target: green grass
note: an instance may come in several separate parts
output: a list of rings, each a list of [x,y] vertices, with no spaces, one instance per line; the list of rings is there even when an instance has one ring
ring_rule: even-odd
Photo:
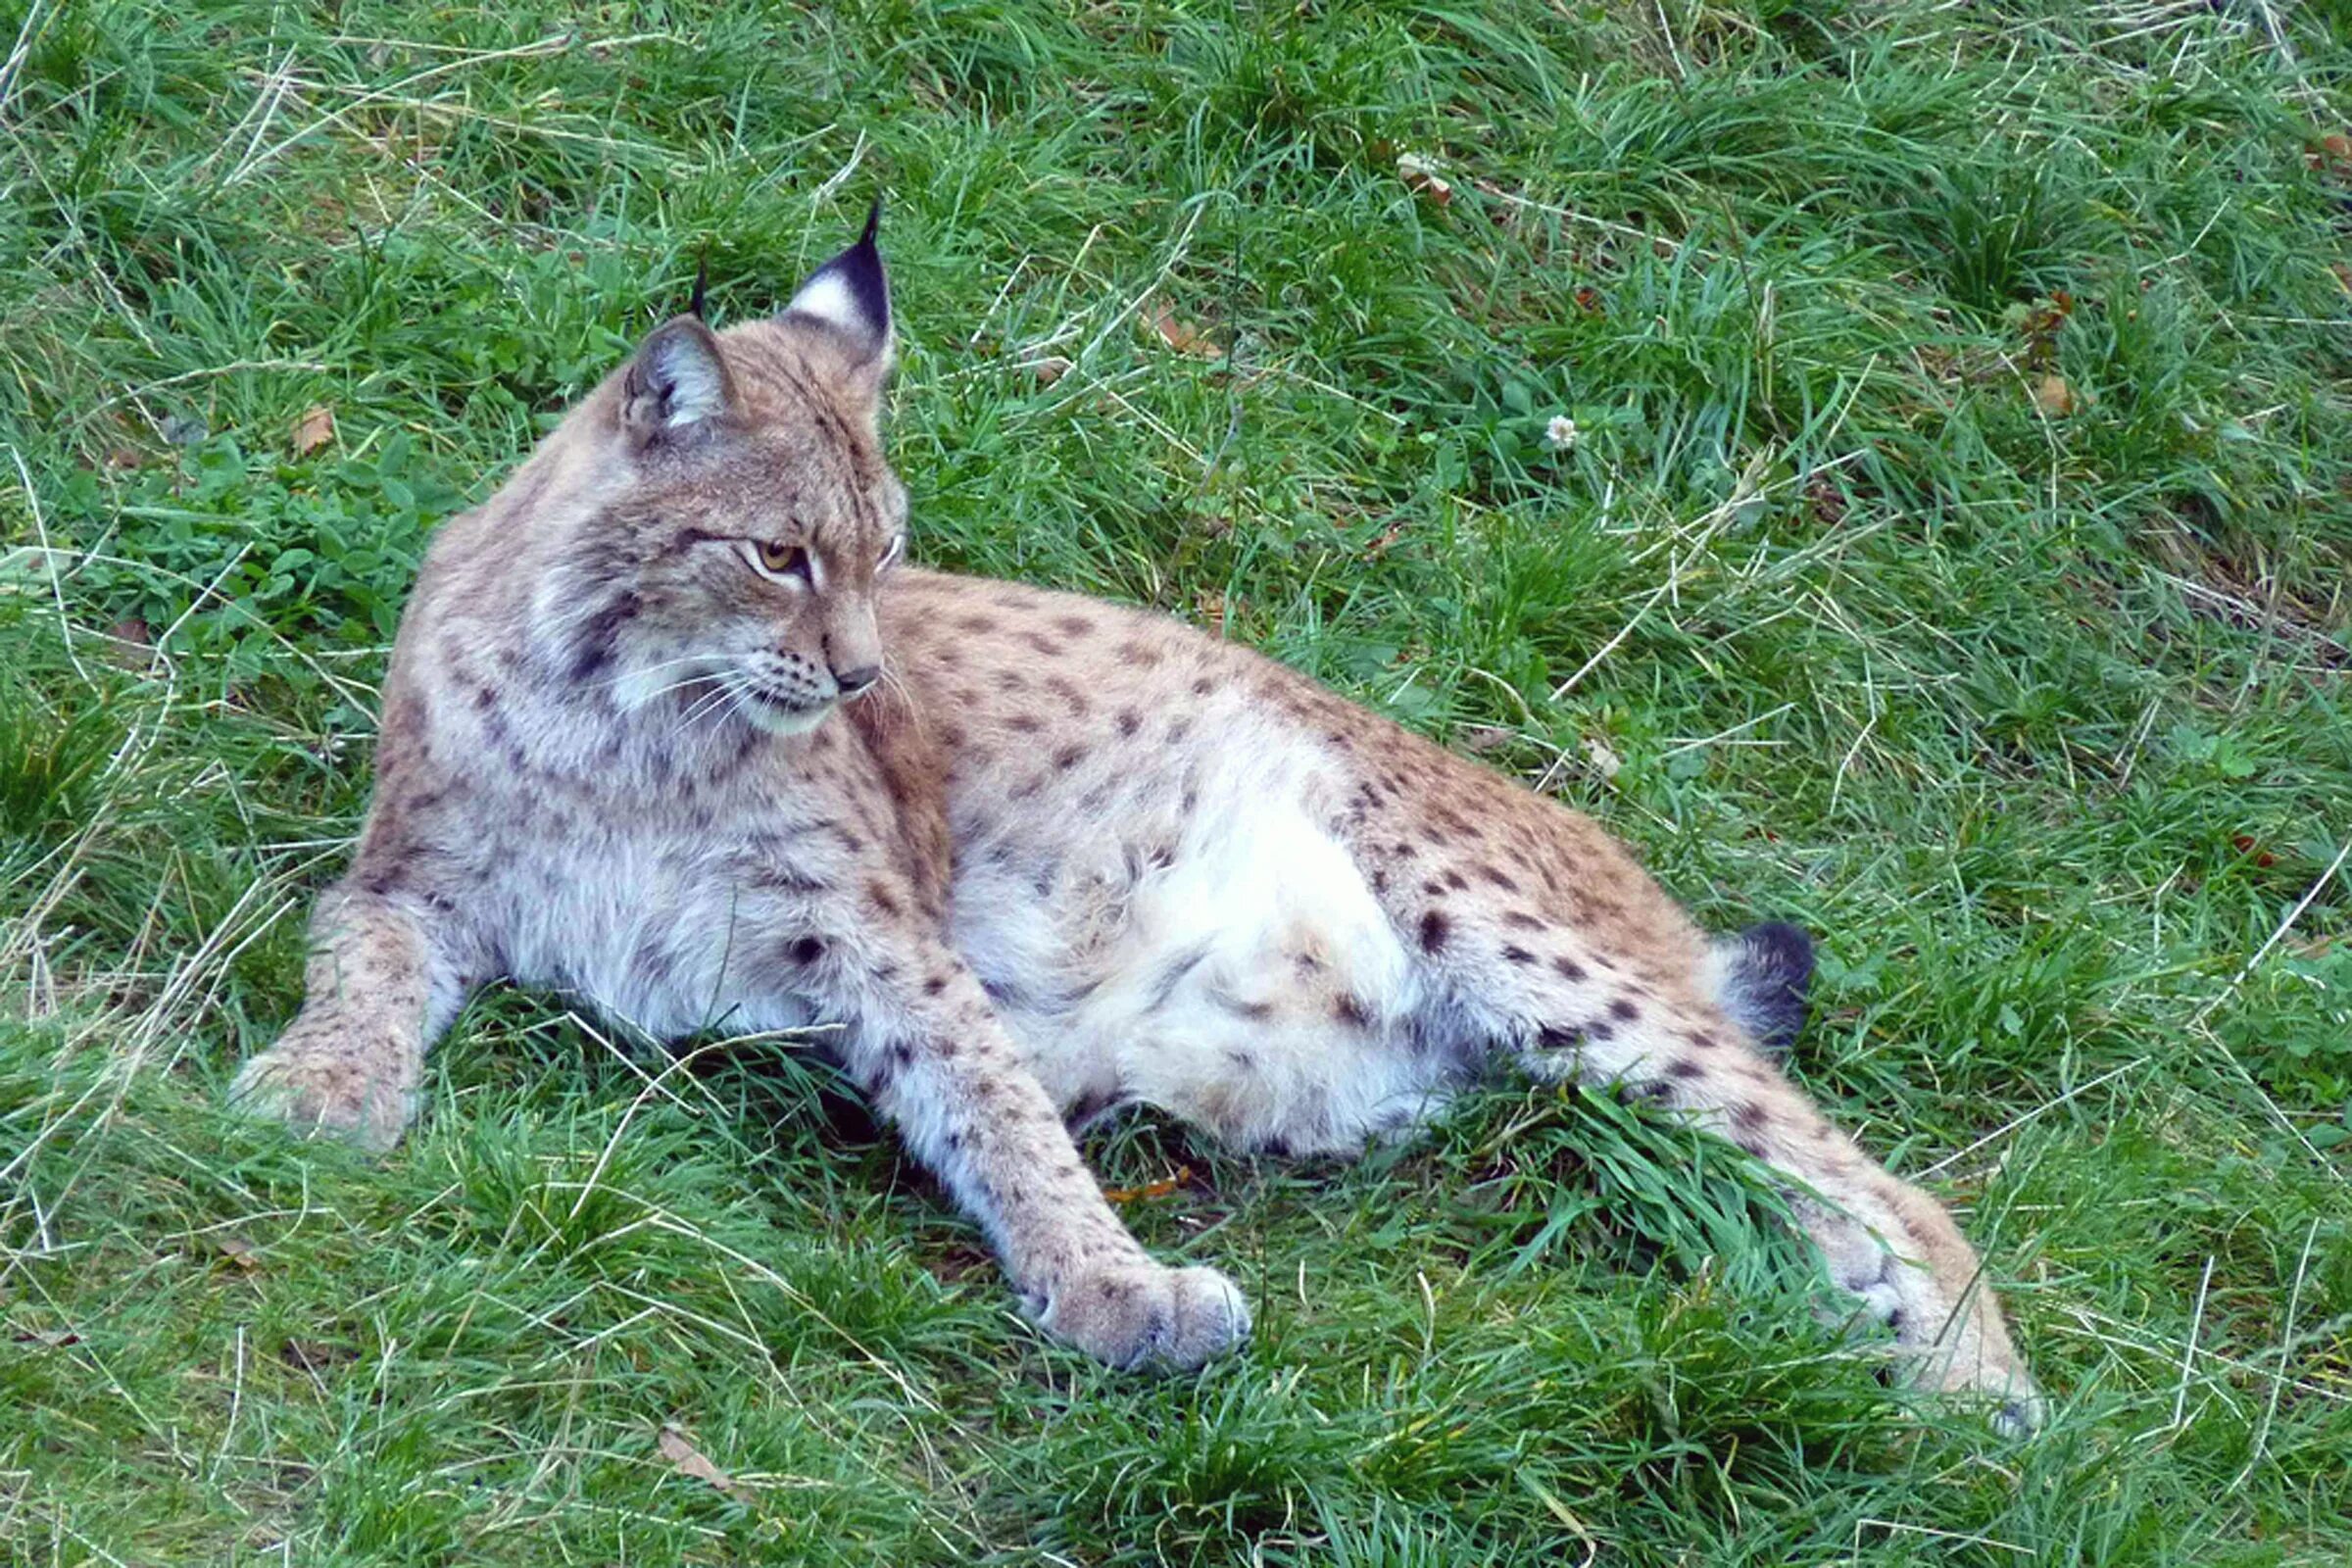
[[[31,2],[0,35],[0,1555],[28,1563],[336,1562],[2340,1563],[2352,1557],[2352,901],[2339,862],[2352,832],[2352,169],[2310,150],[2352,118],[2352,22],[2337,5],[1822,0],[1108,5],[1002,0],[552,9]],[[1874,1347],[1815,1322],[1805,1264],[1721,1149],[1609,1101],[1497,1087],[1424,1144],[1341,1170],[1234,1161],[1143,1119],[1094,1143],[1108,1184],[1183,1183],[1127,1208],[1153,1248],[1232,1269],[1260,1314],[1250,1351],[1189,1380],[1106,1374],[1022,1327],[972,1231],[821,1071],[771,1042],[709,1050],[674,1071],[624,1059],[552,999],[487,996],[434,1059],[422,1125],[387,1161],[290,1144],[220,1113],[226,1077],[296,1006],[307,900],[336,870],[365,801],[373,685],[420,547],[685,293],[704,255],[721,320],[770,310],[882,192],[904,334],[892,434],[929,561],[1117,596],[1213,624],[1600,816],[1714,925],[1776,914],[1819,932],[1826,957],[1797,1073],[1880,1152],[1948,1200],[1985,1251],[2059,1417],[2024,1447],[1880,1386]],[[1223,352],[1181,354],[1148,326],[1153,301]],[[673,1427],[735,1483],[718,1489],[663,1455]],[[297,453],[296,420],[325,404],[335,439]],[[1407,153],[1436,166],[1451,201],[1399,173]]]

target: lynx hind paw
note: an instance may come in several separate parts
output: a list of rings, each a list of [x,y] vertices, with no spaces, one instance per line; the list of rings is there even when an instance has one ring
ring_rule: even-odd
[[[366,1053],[293,1041],[284,1041],[250,1059],[239,1069],[229,1092],[230,1106],[252,1117],[281,1122],[300,1135],[331,1137],[377,1154],[394,1148],[416,1112],[416,1091],[409,1076],[370,1059]]]
[[[1049,1333],[1113,1367],[1190,1370],[1242,1345],[1251,1329],[1250,1311],[1241,1292],[1220,1272],[1202,1267],[1173,1269],[1148,1262],[1107,1265],[1078,1277],[1054,1294],[1038,1320]]]

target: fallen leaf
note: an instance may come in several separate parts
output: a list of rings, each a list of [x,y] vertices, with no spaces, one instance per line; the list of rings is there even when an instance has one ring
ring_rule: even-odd
[[[2262,847],[2256,839],[2250,835],[2240,834],[2232,838],[2233,847],[2243,856],[2250,858],[2256,867],[2267,869],[2278,863],[2276,856]]]
[[[309,409],[295,421],[292,434],[292,450],[295,457],[307,457],[332,441],[337,430],[331,405],[319,404]]]
[[[1115,1204],[1125,1204],[1166,1197],[1180,1190],[1191,1180],[1193,1174],[1188,1166],[1179,1165],[1170,1176],[1136,1187],[1104,1189],[1103,1195],[1106,1200]]]
[[[1500,726],[1482,724],[1471,724],[1463,727],[1456,736],[1463,749],[1474,754],[1488,754],[1504,748],[1517,739],[1516,731]]]
[[[2046,416],[2063,417],[2075,412],[2078,406],[2078,397],[2068,381],[2061,375],[2050,373],[2041,376],[2031,385],[2031,396],[2037,410]]]
[[[755,1501],[755,1495],[736,1482],[699,1450],[681,1429],[665,1425],[661,1429],[658,1440],[659,1450],[681,1474],[703,1482],[739,1502],[750,1505]]]
[[[12,1334],[11,1338],[15,1343],[36,1345],[49,1348],[65,1348],[80,1343],[80,1336],[73,1330],[21,1330]]]
[[[316,1373],[326,1371],[335,1365],[357,1359],[357,1351],[348,1347],[329,1344],[323,1342],[290,1339],[281,1347],[280,1356],[287,1364],[299,1370]]]
[[[1452,185],[1440,175],[1434,163],[1421,155],[1408,152],[1397,156],[1396,171],[1408,188],[1427,197],[1436,205],[1445,206],[1449,204],[1453,196]]]
[[[120,620],[113,624],[107,634],[111,644],[105,651],[106,658],[120,667],[133,670],[145,668],[153,662],[153,632],[145,620],[133,617]]]
[[[232,1235],[216,1238],[215,1245],[220,1253],[246,1273],[257,1273],[263,1271],[264,1263],[258,1249],[250,1242]]]
[[[1164,300],[1155,299],[1147,306],[1148,318],[1154,331],[1166,345],[1177,352],[1194,358],[1208,359],[1222,358],[1224,352],[1198,327],[1179,319]]]
[[[1051,386],[1059,380],[1072,367],[1072,362],[1058,355],[1045,355],[1023,361],[1018,368],[1028,371],[1043,385]]]
[[[124,471],[143,467],[147,460],[145,454],[133,447],[122,446],[109,450],[102,462],[102,466],[109,471]]]
[[[1196,612],[1210,628],[1222,633],[1226,625],[1229,609],[1225,596],[1217,590],[1204,589],[1196,594],[1195,605]]]
[[[1586,759],[1604,780],[1613,780],[1622,769],[1623,760],[1614,751],[1596,737],[1586,737],[1581,744],[1581,750]]]

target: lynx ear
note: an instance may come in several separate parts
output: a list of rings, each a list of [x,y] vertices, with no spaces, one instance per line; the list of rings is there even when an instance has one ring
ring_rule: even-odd
[[[821,266],[799,289],[784,314],[823,323],[837,332],[859,368],[886,368],[891,356],[891,320],[886,274],[876,241],[881,205],[876,198],[858,241]]]
[[[674,437],[700,427],[727,412],[734,400],[732,383],[718,344],[707,326],[691,316],[672,318],[647,337],[624,374],[621,416],[624,426],[643,441]]]

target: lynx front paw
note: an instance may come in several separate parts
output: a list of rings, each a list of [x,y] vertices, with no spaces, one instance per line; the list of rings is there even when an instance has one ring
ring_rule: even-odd
[[[1074,1278],[1053,1296],[1039,1321],[1054,1336],[1115,1367],[1128,1368],[1151,1366],[1189,1370],[1238,1346],[1249,1336],[1251,1314],[1239,1290],[1218,1271],[1200,1267],[1172,1269],[1150,1262],[1107,1264]]]
[[[1985,1400],[1988,1421],[2002,1438],[2014,1441],[2030,1437],[2048,1422],[2049,1403],[2014,1350],[2005,1345],[1990,1347],[1965,1340],[1955,1345],[1904,1346],[1913,1354],[1913,1379],[1919,1384],[1967,1401]]]
[[[230,1104],[250,1114],[283,1122],[300,1134],[336,1137],[372,1153],[391,1150],[416,1112],[417,1071],[383,1047],[373,1050],[338,1040],[291,1033],[275,1046],[245,1062],[230,1090]]]

